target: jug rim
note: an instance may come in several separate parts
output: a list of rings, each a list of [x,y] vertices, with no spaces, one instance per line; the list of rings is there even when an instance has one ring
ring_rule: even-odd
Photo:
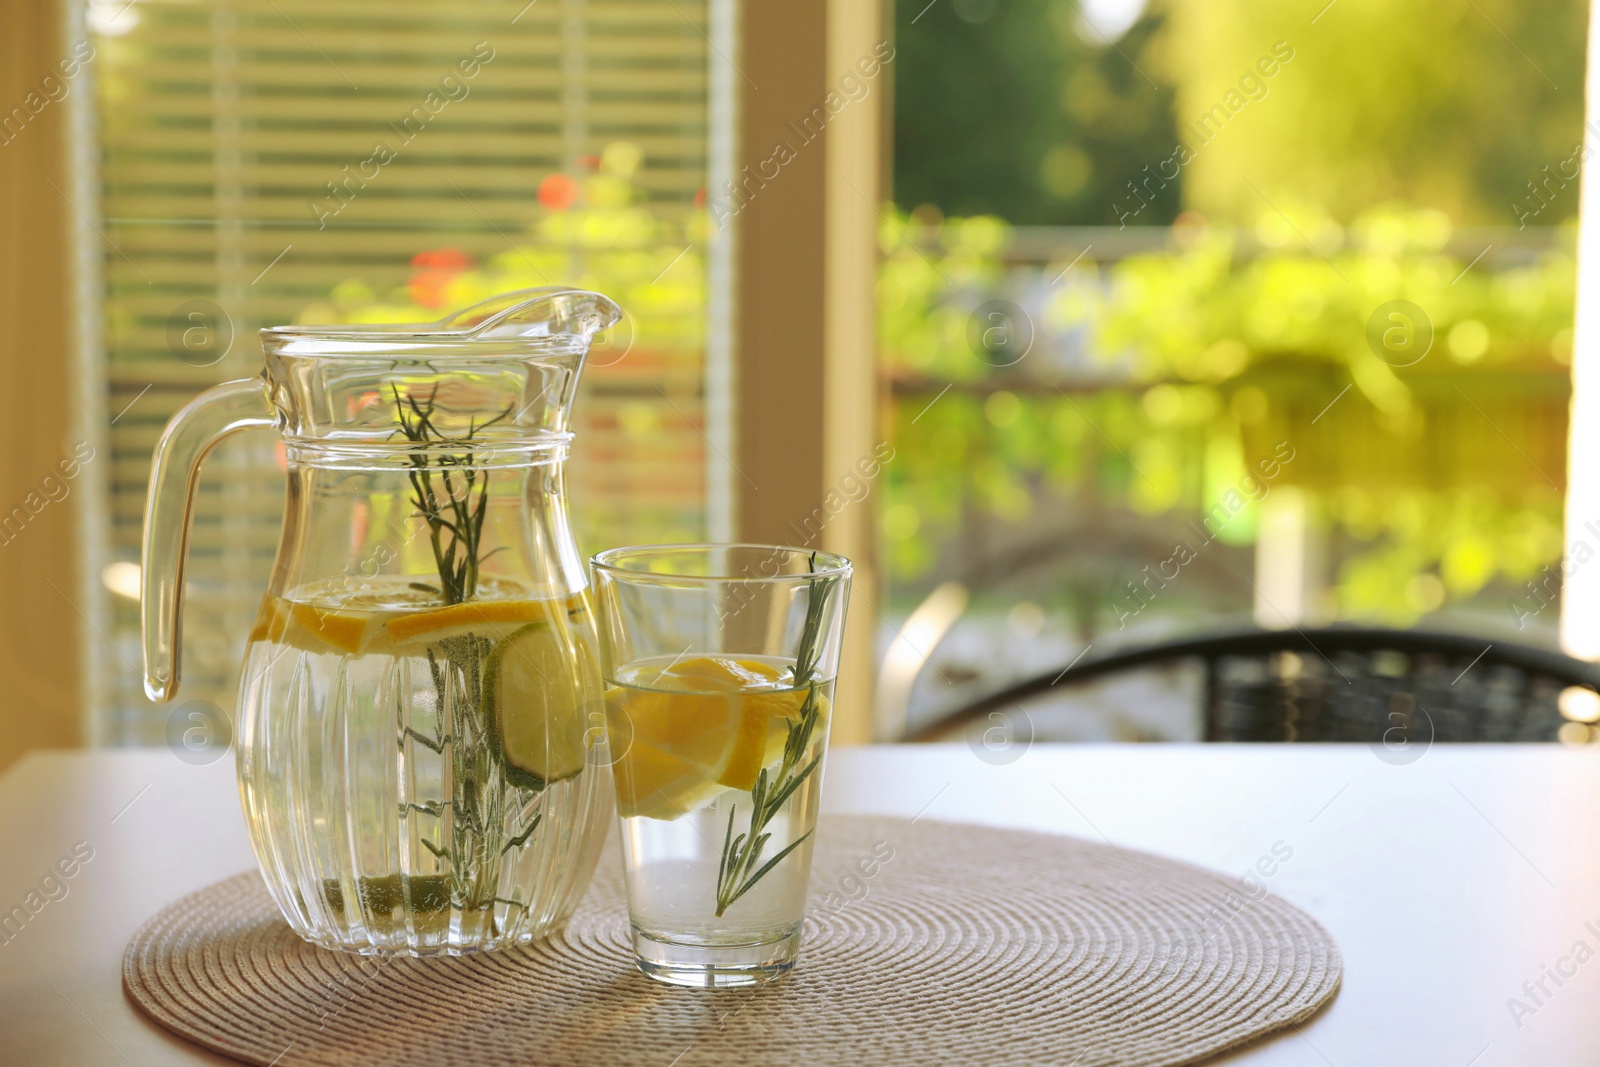
[[[571,287],[553,286],[501,293],[432,322],[291,324],[263,328],[258,332],[264,349],[268,354],[305,356],[384,355],[400,357],[402,348],[461,348],[460,356],[514,358],[524,353],[582,351],[595,335],[622,320],[623,311],[613,300],[595,291]],[[480,353],[472,350],[482,347],[493,351]]]

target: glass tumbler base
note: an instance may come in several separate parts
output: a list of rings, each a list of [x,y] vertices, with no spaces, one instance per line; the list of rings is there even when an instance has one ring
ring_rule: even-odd
[[[641,972],[652,979],[674,985],[707,989],[738,988],[762,985],[780,978],[792,969],[797,958],[800,936],[800,929],[783,938],[751,944],[720,944],[686,943],[648,934],[635,927],[633,937],[636,964]]]

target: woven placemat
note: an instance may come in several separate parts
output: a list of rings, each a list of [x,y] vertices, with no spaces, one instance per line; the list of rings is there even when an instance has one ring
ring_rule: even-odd
[[[807,930],[798,968],[782,981],[755,990],[711,992],[664,987],[633,971],[614,840],[591,891],[563,934],[524,948],[460,958],[374,960],[319,949],[300,940],[280,918],[257,873],[241,874],[180,900],[148,921],[126,948],[123,979],[128,996],[160,1024],[211,1049],[260,1065],[424,1064],[439,1067],[656,1065],[660,1067],[904,1064],[1172,1067],[1195,1062],[1307,1018],[1333,997],[1342,971],[1338,949],[1317,922],[1274,896],[1251,893],[1241,881],[1170,860],[1068,837],[954,824],[869,817],[828,817],[819,829]]]

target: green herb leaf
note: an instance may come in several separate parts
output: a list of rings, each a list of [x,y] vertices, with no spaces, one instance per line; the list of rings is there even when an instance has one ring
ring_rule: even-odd
[[[751,812],[748,830],[733,838],[734,807],[730,805],[729,825],[719,868],[716,916],[721,917],[728,908],[810,836],[810,830],[756,869],[771,833],[764,830],[798,789],[821,766],[820,754],[802,769],[796,767],[808,750],[819,718],[816,670],[821,654],[821,632],[828,597],[838,577],[817,578],[809,587],[806,617],[800,634],[792,677],[795,684],[809,687],[796,719],[789,720],[783,757],[775,777],[763,767],[751,792]],[[811,554],[809,570],[816,572],[816,553]]]

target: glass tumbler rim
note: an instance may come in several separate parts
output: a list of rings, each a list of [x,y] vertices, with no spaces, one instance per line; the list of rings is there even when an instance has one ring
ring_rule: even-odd
[[[666,544],[619,546],[604,550],[591,557],[590,565],[597,572],[605,572],[619,580],[639,582],[659,581],[676,583],[705,582],[799,583],[828,578],[849,578],[854,566],[849,559],[836,553],[790,546],[755,542],[686,542]],[[671,570],[652,570],[643,565],[648,560],[660,561],[673,556],[708,556],[711,552],[729,549],[747,550],[766,554],[768,559],[780,555],[790,559],[815,557],[820,568],[804,572],[767,574],[683,573],[683,568]]]

